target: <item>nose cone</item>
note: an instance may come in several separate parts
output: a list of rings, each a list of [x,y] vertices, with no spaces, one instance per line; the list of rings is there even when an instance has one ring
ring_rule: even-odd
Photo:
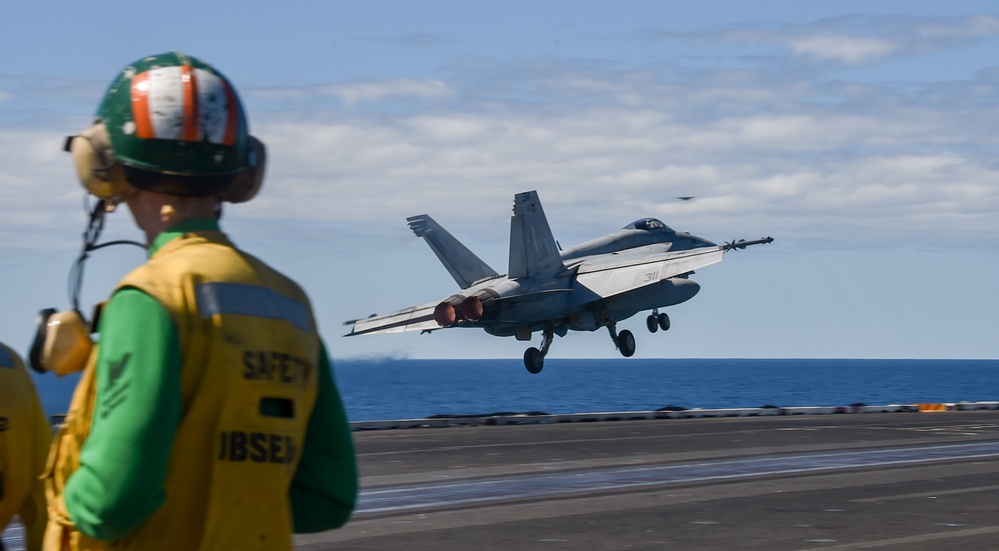
[[[672,248],[675,250],[682,250],[675,246],[681,243],[687,246],[682,249],[689,249],[705,247],[716,247],[717,244],[704,238],[684,232],[677,234],[677,244]]]
[[[692,239],[697,245],[694,246],[701,247],[716,247],[717,244],[707,239],[697,236],[691,236]]]

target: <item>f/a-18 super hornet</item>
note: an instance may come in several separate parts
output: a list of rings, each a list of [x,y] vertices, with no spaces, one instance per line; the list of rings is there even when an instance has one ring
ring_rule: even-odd
[[[695,270],[721,261],[725,252],[771,242],[771,237],[719,245],[685,232],[677,232],[656,218],[642,218],[610,234],[561,251],[554,239],[536,190],[515,194],[511,224],[508,274],[501,276],[426,214],[406,219],[414,233],[426,241],[462,290],[441,300],[387,314],[345,322],[353,328],[347,336],[420,330],[426,332],[452,327],[481,328],[494,336],[515,336],[517,340],[529,341],[537,330],[542,333],[542,346],[527,348],[523,359],[529,372],[539,374],[555,335],[565,336],[569,330],[594,331],[606,326],[618,350],[626,357],[633,356],[636,346],[633,334],[627,330],[617,331],[616,323],[648,309],[647,328],[652,332],[670,329],[670,317],[659,309],[685,302],[697,294],[701,286],[688,278]]]

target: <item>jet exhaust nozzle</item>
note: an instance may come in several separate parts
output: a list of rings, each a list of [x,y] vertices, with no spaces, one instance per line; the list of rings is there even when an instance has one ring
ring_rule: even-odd
[[[486,312],[485,307],[478,293],[474,296],[466,297],[462,295],[454,295],[443,301],[436,306],[434,312],[434,320],[442,327],[450,327],[461,321],[466,321],[473,322],[481,320]]]
[[[434,320],[442,327],[449,327],[455,324],[458,320],[458,314],[454,304],[448,299],[438,304],[434,311]]]
[[[461,302],[459,308],[459,312],[462,318],[469,321],[478,321],[483,317],[484,309],[482,301],[476,296],[471,296]]]

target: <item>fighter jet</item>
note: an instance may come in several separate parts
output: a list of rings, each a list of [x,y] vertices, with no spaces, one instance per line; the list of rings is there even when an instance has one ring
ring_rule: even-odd
[[[570,331],[593,331],[606,327],[619,352],[629,358],[636,351],[635,336],[628,330],[617,331],[616,323],[650,309],[646,324],[650,332],[670,329],[670,317],[660,309],[687,301],[697,294],[701,286],[688,278],[696,270],[721,261],[727,251],[773,242],[771,236],[751,241],[741,240],[720,245],[685,232],[677,232],[656,218],[639,219],[616,232],[561,251],[555,242],[536,190],[515,194],[511,223],[508,274],[500,275],[426,214],[407,218],[411,230],[428,244],[462,290],[446,298],[392,313],[345,322],[353,328],[346,336],[413,331],[430,332],[445,328],[480,328],[495,336],[513,336],[520,341],[530,341],[535,331],[542,334],[541,348],[530,347],[525,351],[524,362],[529,373],[540,373],[555,335],[563,337]]]

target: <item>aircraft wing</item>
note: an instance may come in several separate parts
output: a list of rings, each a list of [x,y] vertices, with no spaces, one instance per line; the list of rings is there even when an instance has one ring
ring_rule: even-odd
[[[440,325],[434,320],[434,310],[440,301],[432,303],[405,309],[392,313],[346,322],[345,325],[352,325],[352,331],[344,336],[351,336],[369,334],[379,334],[396,333],[408,331],[441,329]]]
[[[585,260],[578,265],[576,281],[602,298],[606,298],[674,277],[689,273],[695,270],[721,261],[726,250],[723,246],[703,247],[680,251],[654,252],[637,254],[603,255]]]

